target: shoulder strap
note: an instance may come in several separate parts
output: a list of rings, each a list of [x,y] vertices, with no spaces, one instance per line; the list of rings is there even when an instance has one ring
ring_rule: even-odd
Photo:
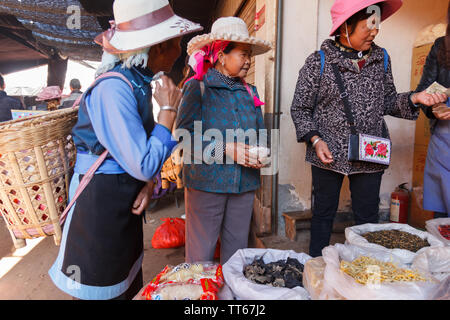
[[[314,100],[314,109],[317,104],[318,97],[319,93],[320,86],[322,75],[324,71],[325,63],[325,55],[323,50],[319,50],[321,64],[319,80],[319,86],[316,92]]]
[[[74,196],[61,215],[59,220],[61,225],[63,225],[66,219],[68,213],[75,202],[82,192],[86,187],[89,183],[97,170],[106,158],[109,152],[106,149],[98,158],[95,162],[89,169],[83,177],[80,183],[75,192]],[[117,72],[107,72],[96,78],[86,91],[87,92],[98,84],[102,80],[106,78],[113,77],[117,77],[125,81],[130,87],[133,91],[133,87],[129,80],[122,74]],[[71,108],[75,108],[80,103],[82,96],[80,96],[75,102]]]
[[[340,91],[340,97],[343,101],[344,105],[344,111],[345,113],[350,126],[351,132],[351,134],[355,135],[357,133],[354,121],[354,118],[351,109],[350,103],[348,99],[348,94],[345,89],[344,83],[340,73],[338,65],[333,63],[332,66],[336,81]]]
[[[110,71],[112,72],[107,72],[101,75],[95,79],[93,83],[89,86],[87,90],[85,90],[85,93],[92,89],[94,87],[102,80],[106,78],[117,77],[124,81],[125,82],[130,86],[131,90],[133,90],[133,87],[129,80],[122,74],[118,72],[116,72]],[[79,105],[83,96],[84,95],[80,95],[76,100],[72,106],[72,108],[74,108]]]
[[[321,61],[321,68],[320,75],[322,75],[324,70],[325,62],[325,55],[323,51],[324,50],[319,50],[320,57]]]
[[[386,49],[384,48],[383,47],[384,59],[384,71],[387,72],[389,60],[389,56]]]

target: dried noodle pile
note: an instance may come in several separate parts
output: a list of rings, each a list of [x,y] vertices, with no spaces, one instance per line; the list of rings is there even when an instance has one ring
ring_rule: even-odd
[[[406,282],[415,281],[429,281],[418,273],[412,270],[399,268],[394,264],[390,262],[382,262],[370,257],[362,256],[352,261],[354,262],[341,261],[340,266],[340,270],[346,273],[355,279],[356,282],[366,285],[369,281],[373,282],[374,276],[373,270],[379,271],[379,278],[375,279],[381,283],[384,282],[393,282],[402,281]]]

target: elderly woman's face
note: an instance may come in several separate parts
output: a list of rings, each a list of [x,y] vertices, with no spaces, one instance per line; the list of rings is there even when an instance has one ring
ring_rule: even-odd
[[[356,50],[360,51],[364,51],[369,50],[373,42],[379,31],[376,24],[375,25],[373,19],[369,18],[364,20],[359,21],[353,31],[348,25],[348,32],[350,40],[351,47]],[[341,39],[347,40],[346,36],[344,31],[344,35],[341,34]]]
[[[219,55],[218,67],[219,71],[231,77],[236,77],[245,78],[250,68],[251,62],[251,56],[252,52],[250,44],[236,43],[231,51],[227,54],[221,52]]]
[[[174,64],[181,54],[181,37],[177,37],[156,45],[150,48],[149,54],[148,67],[155,73],[162,71],[169,73],[171,70]]]

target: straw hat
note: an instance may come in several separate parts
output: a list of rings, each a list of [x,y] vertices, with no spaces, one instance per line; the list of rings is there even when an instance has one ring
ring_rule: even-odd
[[[114,21],[110,21],[111,28],[96,37],[95,42],[103,46],[104,50],[113,54],[124,53],[146,48],[165,41],[191,33],[203,30],[202,26],[175,15],[168,1],[169,0],[115,0],[113,5]]]
[[[45,101],[49,100],[58,99],[62,97],[62,92],[59,86],[51,86],[44,88],[37,96],[36,101]]]
[[[188,55],[192,55],[196,51],[200,49],[214,41],[219,40],[230,41],[234,42],[252,44],[252,55],[257,55],[262,54],[270,50],[272,46],[270,42],[249,36],[247,25],[242,19],[235,17],[223,17],[215,21],[211,29],[211,33],[200,35],[195,37],[188,43],[187,50]]]
[[[341,25],[345,23],[351,16],[360,11],[373,5],[378,4],[383,4],[381,19],[383,21],[399,10],[402,5],[402,0],[339,0],[335,0],[335,1],[331,9],[331,15],[333,24],[330,36],[335,35]]]

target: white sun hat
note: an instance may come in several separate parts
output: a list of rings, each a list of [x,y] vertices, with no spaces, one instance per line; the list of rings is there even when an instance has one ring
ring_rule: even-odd
[[[143,49],[168,40],[174,38],[203,30],[201,25],[175,15],[168,1],[169,0],[115,0],[113,5],[114,21],[110,21],[111,28],[96,37],[95,42],[103,46],[104,50],[113,54],[124,53]]]
[[[252,46],[252,55],[257,55],[265,53],[273,48],[270,42],[250,36],[248,30],[246,23],[241,19],[237,17],[223,17],[216,20],[213,24],[211,29],[211,33],[200,35],[195,37],[188,43],[187,50],[188,55],[192,55],[196,51],[213,42],[213,41],[220,40],[251,44]]]

